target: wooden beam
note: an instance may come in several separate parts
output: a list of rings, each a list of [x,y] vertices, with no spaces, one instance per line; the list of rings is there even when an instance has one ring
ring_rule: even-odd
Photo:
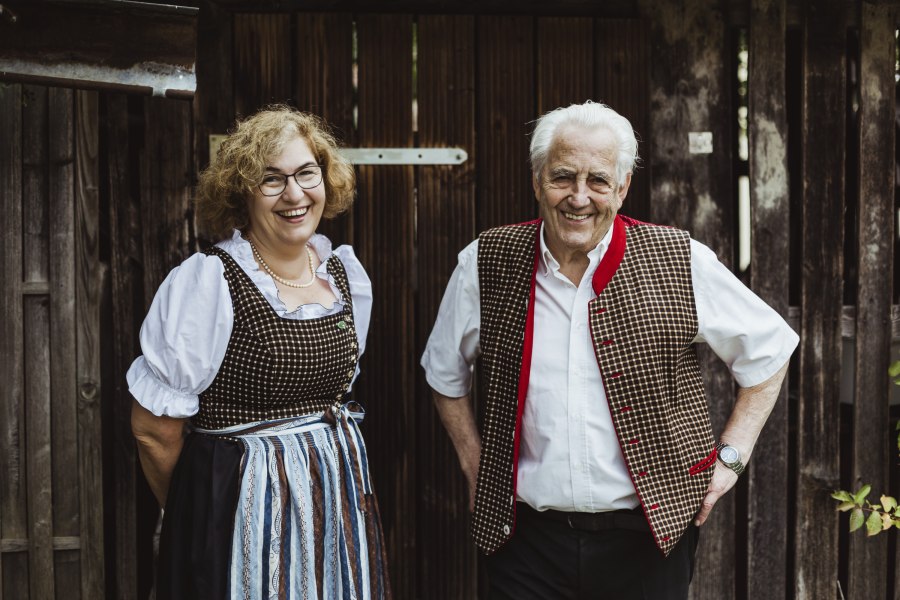
[[[0,80],[26,82],[57,86],[112,90],[169,97],[191,97],[196,87],[194,71],[197,39],[197,8],[152,4],[122,0],[73,1],[51,0],[37,3],[20,0],[4,0],[3,7],[16,18],[0,19]]]

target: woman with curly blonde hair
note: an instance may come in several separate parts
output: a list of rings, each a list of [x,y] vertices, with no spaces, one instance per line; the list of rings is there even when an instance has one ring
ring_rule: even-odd
[[[350,246],[332,247],[330,240],[315,231],[322,218],[332,218],[351,207],[355,187],[354,170],[338,152],[336,142],[321,119],[285,106],[271,106],[238,123],[220,147],[214,163],[200,175],[196,212],[202,233],[220,242],[174,269],[159,288],[141,331],[142,352],[126,374],[133,401],[132,424],[144,473],[160,505],[165,507],[158,572],[157,599],[301,597],[380,599],[390,597],[380,519],[369,475],[365,447],[357,425],[363,409],[348,399],[366,341],[372,303],[371,282]]]

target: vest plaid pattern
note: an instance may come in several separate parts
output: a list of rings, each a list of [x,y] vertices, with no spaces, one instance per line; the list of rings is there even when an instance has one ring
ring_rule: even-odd
[[[598,296],[588,304],[591,335],[617,436],[636,490],[657,545],[665,555],[672,550],[697,511],[709,484],[716,456],[700,369],[692,343],[698,329],[690,272],[690,240],[686,231],[646,224],[619,215],[611,244],[592,281]],[[527,301],[532,284],[539,222],[496,228],[479,237],[479,276],[482,298],[482,354],[487,382],[484,434],[473,528],[476,543],[489,554],[508,540],[514,527],[515,467],[521,411],[518,402],[523,361],[529,361],[523,342],[526,333]]]
[[[344,299],[344,310],[336,314],[310,320],[292,320],[279,317],[254,283],[228,253],[216,246],[205,252],[222,260],[234,308],[234,325],[223,362],[212,385],[199,396],[199,411],[191,420],[195,426],[206,429],[220,429],[244,423],[284,418],[319,412],[342,400],[352,381],[358,358],[358,346],[352,312],[352,304],[346,272],[339,259],[332,254],[326,265]]]

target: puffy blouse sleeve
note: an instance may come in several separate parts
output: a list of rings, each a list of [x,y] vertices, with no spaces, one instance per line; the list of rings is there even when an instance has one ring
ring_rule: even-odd
[[[233,327],[233,308],[227,282],[223,276],[224,266],[219,258],[199,253],[189,258],[169,274],[159,288],[141,328],[140,341],[143,354],[134,361],[126,375],[130,392],[141,405],[157,416],[184,418],[196,414],[199,409],[199,394],[209,387],[222,364]]]
[[[371,316],[373,300],[372,284],[368,275],[359,260],[356,256],[352,247],[348,245],[341,245],[333,251],[341,261],[346,271],[353,304],[353,314],[360,354],[364,353]]]

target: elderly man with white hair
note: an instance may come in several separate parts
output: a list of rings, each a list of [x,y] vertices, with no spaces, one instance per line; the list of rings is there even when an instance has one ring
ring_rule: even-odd
[[[589,102],[555,110],[537,120],[530,147],[533,186],[541,217],[534,221],[490,229],[461,251],[421,361],[439,413],[455,447],[470,489],[473,537],[487,557],[492,599],[630,598],[687,598],[699,529],[719,498],[734,486],[773,407],[798,338],[779,315],[736,279],[708,248],[678,229],[644,223],[620,214],[638,157],[636,139],[629,121],[604,104]],[[714,437],[695,346],[704,342],[726,363],[739,387],[732,412],[723,430]],[[470,399],[473,364],[480,359],[484,377],[484,421],[477,427]]]

